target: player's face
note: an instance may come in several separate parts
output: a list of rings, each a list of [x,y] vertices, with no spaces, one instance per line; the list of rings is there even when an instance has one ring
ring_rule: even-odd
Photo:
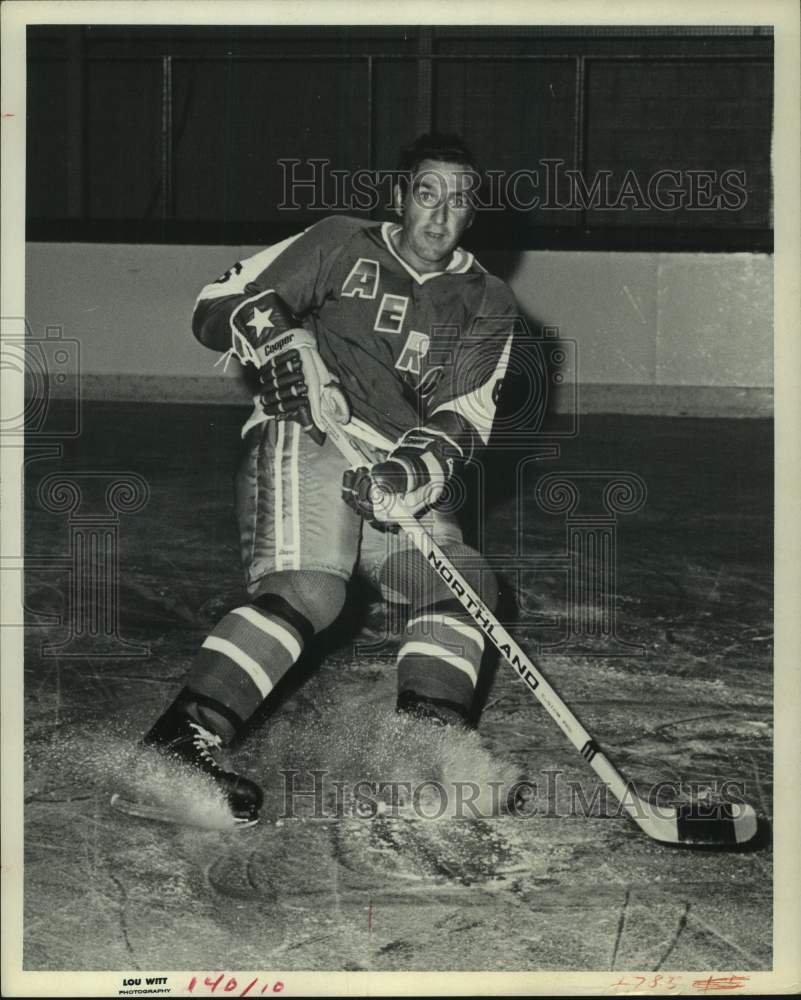
[[[463,165],[425,159],[420,165],[403,198],[400,189],[396,187],[395,198],[396,209],[403,219],[403,225],[397,248],[402,257],[420,273],[428,273],[444,269],[464,232],[472,224],[474,212],[470,195],[476,176]]]

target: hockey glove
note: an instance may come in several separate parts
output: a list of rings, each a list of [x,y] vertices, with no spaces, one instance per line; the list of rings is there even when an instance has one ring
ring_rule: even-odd
[[[373,465],[369,470],[363,467],[346,471],[343,476],[342,493],[345,502],[377,530],[398,531],[398,526],[387,514],[394,498],[402,497],[405,506],[415,515],[432,507],[441,496],[458,463],[464,459],[465,455],[457,440],[441,430],[428,426],[407,431],[385,460]]]
[[[331,414],[340,424],[348,421],[349,413],[345,399],[320,356],[313,333],[301,327],[289,308],[274,291],[260,291],[249,286],[246,292],[251,293],[231,314],[230,322],[232,337],[231,353],[244,363],[254,365],[259,371],[261,404],[268,417],[279,420],[296,420],[319,445],[325,440],[323,416],[324,394]]]
[[[323,405],[335,399],[331,408],[335,419],[344,424],[349,416],[342,392],[335,383],[318,352],[314,335],[303,328],[290,330],[265,348],[265,361],[260,370],[261,404],[267,416],[279,420],[297,420],[319,445],[324,441]]]

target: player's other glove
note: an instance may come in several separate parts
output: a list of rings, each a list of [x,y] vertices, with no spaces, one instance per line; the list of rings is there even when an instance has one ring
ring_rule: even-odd
[[[385,459],[369,468],[363,467],[346,471],[343,476],[342,493],[344,501],[374,527],[380,530],[398,531],[398,526],[387,513],[393,499],[400,496],[410,513],[419,514],[433,506],[441,496],[456,470],[472,453],[472,435],[465,422],[439,421],[440,426],[433,422],[406,432]]]
[[[386,519],[382,507],[384,501],[403,494],[402,480],[405,484],[405,471],[391,460],[373,465],[370,469],[363,467],[346,470],[343,476],[342,493],[344,501],[373,527],[382,531],[398,532],[399,524]]]

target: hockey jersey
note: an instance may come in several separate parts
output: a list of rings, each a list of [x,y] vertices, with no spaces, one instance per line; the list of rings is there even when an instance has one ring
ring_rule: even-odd
[[[396,224],[371,222],[335,215],[237,264],[200,292],[193,316],[193,333],[207,346],[223,352],[231,346],[231,316],[250,296],[273,290],[315,336],[321,356],[346,393],[354,415],[392,440],[442,410],[452,410],[468,421],[485,444],[489,438],[498,394],[509,361],[512,337],[518,322],[518,308],[509,286],[486,271],[469,252],[456,248],[445,271],[419,274],[396,252],[392,236],[401,228]]]

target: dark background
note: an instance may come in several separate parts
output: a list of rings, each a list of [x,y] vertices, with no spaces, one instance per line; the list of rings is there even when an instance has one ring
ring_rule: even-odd
[[[516,249],[772,250],[770,164],[773,41],[770,28],[331,27],[322,28],[50,26],[28,28],[28,238],[32,240],[124,242],[270,243],[329,213],[324,209],[282,210],[282,158],[328,158],[334,170],[395,169],[398,147],[428,129],[460,131],[487,168],[498,170],[537,169],[542,158],[559,158],[590,180],[598,170],[612,170],[614,192],[628,169],[644,184],[658,170],[743,170],[748,198],[741,210],[614,211],[557,209],[485,213],[472,243]]]

